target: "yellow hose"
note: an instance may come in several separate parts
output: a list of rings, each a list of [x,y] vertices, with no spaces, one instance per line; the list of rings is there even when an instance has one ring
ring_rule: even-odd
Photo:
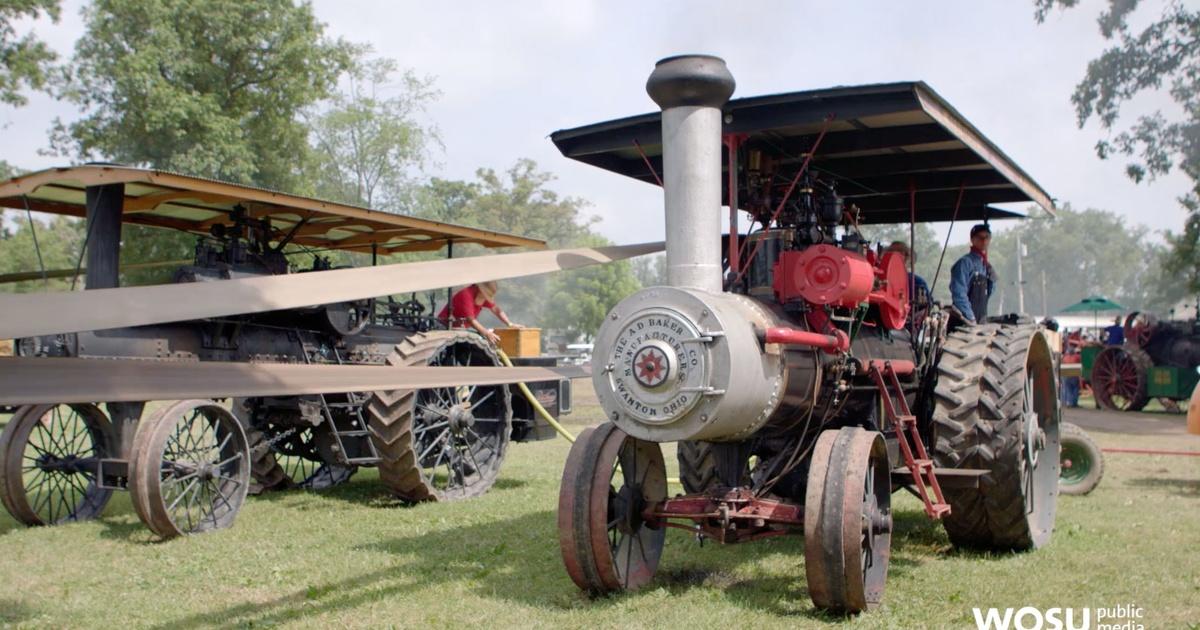
[[[554,418],[536,399],[536,398],[524,383],[520,381],[517,385],[537,414],[554,428],[558,434],[572,444],[575,442],[576,437]],[[510,359],[504,351],[497,347],[495,349],[503,363],[508,367],[514,367]],[[681,485],[680,479],[671,477],[667,479],[668,483],[672,483],[677,485]]]
[[[525,383],[521,382],[516,384],[538,415],[548,423],[564,438],[571,443],[575,442],[576,437],[557,421],[536,399]],[[508,367],[514,367],[511,361],[504,351],[497,347],[496,350],[503,363]]]

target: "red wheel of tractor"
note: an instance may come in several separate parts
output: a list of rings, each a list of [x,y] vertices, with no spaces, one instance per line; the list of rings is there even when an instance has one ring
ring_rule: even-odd
[[[810,597],[817,608],[842,613],[857,613],[877,607],[882,600],[889,561],[892,528],[890,470],[886,445],[881,434],[856,427],[845,427],[838,430],[826,430],[821,433],[813,450],[806,490],[804,522],[806,578]]]
[[[1153,331],[1157,324],[1157,319],[1153,314],[1135,311],[1127,315],[1124,321],[1123,328],[1124,336],[1126,343],[1134,344],[1140,348],[1144,348],[1149,342],[1152,335]]]
[[[1139,411],[1150,401],[1147,392],[1147,377],[1149,369],[1154,363],[1146,352],[1131,344],[1121,346],[1108,347],[1098,353],[1094,361],[1091,376],[1091,382],[1097,404],[1104,409],[1123,411]]]
[[[612,424],[606,423],[580,433],[567,458],[561,485],[558,510],[559,539],[564,564],[570,577],[580,588],[597,595],[634,590],[650,582],[658,566],[665,540],[665,528],[646,522],[642,515],[645,508],[665,500],[667,496],[666,471],[659,444],[631,438]]]

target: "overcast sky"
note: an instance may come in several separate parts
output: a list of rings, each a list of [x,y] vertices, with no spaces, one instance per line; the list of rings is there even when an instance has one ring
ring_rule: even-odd
[[[468,180],[481,165],[501,170],[527,156],[558,176],[554,190],[588,200],[604,234],[620,244],[662,238],[661,193],[654,187],[562,158],[547,138],[551,131],[654,110],[643,85],[657,58],[698,51],[724,57],[737,81],[736,97],[847,85],[908,80],[926,81],[1041,184],[1060,204],[1107,209],[1157,230],[1181,228],[1184,214],[1175,199],[1189,189],[1180,173],[1138,186],[1124,176],[1122,161],[1099,161],[1092,147],[1102,134],[1095,123],[1078,130],[1069,97],[1088,63],[1105,46],[1094,20],[1104,1],[1084,0],[1078,9],[1055,13],[1041,26],[1034,22],[1032,0],[976,0],[969,2],[576,2],[564,0],[449,3],[329,0],[315,2],[315,11],[332,35],[373,46],[377,55],[391,57],[420,74],[434,76],[442,97],[428,112],[441,131],[445,148],[431,174]],[[36,155],[55,116],[70,120],[76,115],[72,107],[35,94],[25,109],[0,108],[0,158],[27,169],[59,164],[64,160]],[[35,24],[37,32],[66,56],[82,31],[77,2],[67,2],[59,25]],[[1130,114],[1162,107],[1171,115],[1178,111],[1164,94],[1140,99]],[[1158,14],[1160,3],[1152,0],[1136,14],[1143,21]],[[954,241],[966,240],[956,228]]]

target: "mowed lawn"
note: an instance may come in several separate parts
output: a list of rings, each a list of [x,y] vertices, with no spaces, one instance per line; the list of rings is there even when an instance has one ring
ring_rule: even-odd
[[[222,627],[528,627],[629,628],[800,627],[847,624],[857,627],[974,627],[971,607],[1095,607],[1133,604],[1146,610],[1145,627],[1183,627],[1200,622],[1200,458],[1109,454],[1103,485],[1090,496],[1061,498],[1056,536],[1048,547],[1033,553],[992,555],[954,551],[938,524],[928,522],[910,495],[896,495],[896,531],[886,603],[881,610],[851,619],[825,616],[813,610],[806,592],[802,539],[796,537],[736,546],[699,545],[685,533],[671,529],[657,581],[639,593],[593,600],[579,593],[560,564],[555,517],[559,480],[569,444],[559,440],[513,446],[498,485],[486,496],[466,502],[405,507],[390,500],[371,470],[361,471],[350,484],[322,493],[289,492],[249,499],[232,529],[160,543],[137,521],[126,494],[118,493],[101,520],[53,528],[26,529],[0,514],[0,625],[19,627],[147,627],[180,629]],[[1104,446],[1200,450],[1200,436],[1172,434],[1148,436],[1095,432],[1094,437]],[[593,398],[580,392],[579,410],[570,418],[574,431],[601,418]],[[1179,416],[1154,422],[1183,424]]]

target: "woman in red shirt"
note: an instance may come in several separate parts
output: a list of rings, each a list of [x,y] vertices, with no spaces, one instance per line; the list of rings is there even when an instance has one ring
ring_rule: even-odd
[[[438,318],[452,328],[472,327],[487,339],[494,345],[499,343],[499,336],[478,321],[478,316],[485,308],[490,310],[507,326],[514,328],[521,328],[521,326],[512,322],[499,306],[493,302],[499,287],[494,280],[470,285],[460,290],[453,295],[450,303],[439,312]]]

